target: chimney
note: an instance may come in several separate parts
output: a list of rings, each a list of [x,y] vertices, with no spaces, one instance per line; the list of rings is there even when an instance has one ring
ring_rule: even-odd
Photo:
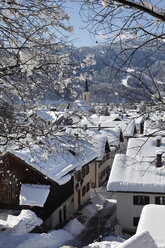
[[[161,150],[157,150],[159,151],[156,151],[157,158],[156,159],[156,163],[157,167],[161,167],[162,165],[162,157],[163,151]]]
[[[141,122],[140,125],[140,134],[143,134],[144,130],[144,122]]]
[[[160,147],[161,143],[161,136],[157,136],[156,139],[156,146],[159,147]]]
[[[102,130],[101,129],[101,124],[98,124],[98,131]]]

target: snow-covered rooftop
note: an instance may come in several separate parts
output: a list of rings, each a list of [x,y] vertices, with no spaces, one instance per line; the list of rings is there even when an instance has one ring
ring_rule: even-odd
[[[147,135],[151,135],[155,136],[160,135],[165,135],[165,127],[164,123],[165,123],[163,119],[163,121],[158,119],[159,120],[154,121],[151,119],[147,120],[146,120],[144,124],[144,134]]]
[[[122,131],[124,136],[129,136],[129,137],[134,135],[135,121],[134,119],[126,119],[122,120],[114,121],[114,116],[101,116],[93,115],[92,114],[91,119],[96,126],[104,127],[109,128],[115,128],[120,127]]]
[[[93,106],[91,106],[87,103],[81,99],[79,99],[75,101],[74,104],[74,108],[80,111],[86,112],[90,111],[88,112],[93,111],[94,111],[92,107]]]
[[[165,243],[165,227],[164,229],[165,223],[165,206],[161,205],[158,205],[150,204],[145,206],[144,206],[141,214],[137,229],[136,233],[139,234],[140,232],[144,232],[148,231],[154,240],[158,247],[164,247]]]
[[[21,149],[15,144],[9,146],[7,150],[5,150],[4,155],[8,152],[14,155],[22,160],[27,164],[39,171],[48,178],[51,179],[59,184],[64,184],[70,180],[72,175],[73,171],[77,170],[97,157],[97,155],[93,149],[91,144],[83,140],[79,140],[74,144],[70,138],[66,135],[61,136],[61,141],[59,141],[60,137],[58,135],[58,141],[56,137],[48,141],[49,146],[47,148],[47,143],[42,145],[36,144],[31,144],[31,149],[26,145],[26,141],[24,139],[25,146]],[[73,147],[75,154],[74,156],[70,151]]]
[[[150,234],[148,233],[150,232],[140,232],[142,233],[138,232],[140,233],[134,235],[130,238],[121,244],[116,247],[119,248],[143,248],[141,247],[150,248],[157,248],[157,246],[154,241]]]
[[[143,137],[141,138],[132,138],[129,140],[126,155],[121,155],[119,154],[115,157],[111,173],[108,184],[108,190],[117,191],[123,191],[146,192],[158,192],[163,193],[165,189],[165,166],[164,162],[165,152],[165,138],[157,137]],[[156,154],[160,149],[162,153],[162,166],[158,168],[156,165]],[[161,138],[161,142],[160,147],[157,147],[157,139]]]
[[[139,192],[164,193],[165,191],[165,165],[162,165],[164,166],[158,168],[156,165],[156,160],[151,157],[142,157],[134,158],[127,155],[121,154],[117,154],[114,159],[110,176],[108,181],[107,188],[108,191],[132,192]]]
[[[46,185],[42,185],[26,184],[22,184],[21,187],[19,203],[20,205],[37,206],[43,207],[44,204],[47,198],[50,191],[50,186]]]
[[[140,157],[146,157],[155,159],[156,158],[156,154],[158,150],[161,150],[165,152],[165,137],[157,136],[153,137],[147,137],[133,138],[129,139],[127,148],[127,152],[126,153],[128,156],[135,157],[140,160],[142,158],[137,158]],[[160,147],[157,147],[157,139],[161,139],[161,142]],[[165,155],[163,152],[162,157],[165,157]]]
[[[53,121],[56,119],[54,118],[53,117],[51,111],[46,109],[43,109],[36,112],[36,113],[39,117],[45,121]]]
[[[88,129],[87,127],[87,130],[84,130],[83,127],[78,128],[74,129],[71,127],[67,129],[68,133],[73,134],[78,134],[78,136],[87,140],[93,147],[97,155],[97,160],[102,160],[104,155],[106,142],[108,143],[110,149],[111,151],[111,147],[116,147],[119,145],[119,141],[120,129],[116,128],[108,129],[97,130],[99,129],[94,127],[94,125],[91,129],[90,127],[91,123],[90,123],[83,121],[83,125],[85,125],[90,128]],[[89,123],[89,127],[88,125]]]

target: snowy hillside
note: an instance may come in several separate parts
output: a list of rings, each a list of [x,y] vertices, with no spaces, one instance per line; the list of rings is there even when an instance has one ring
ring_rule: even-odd
[[[88,79],[89,89],[92,93],[92,102],[102,102],[119,103],[124,102],[135,101],[139,102],[145,100],[150,101],[151,99],[147,96],[146,92],[142,86],[142,81],[150,89],[154,92],[156,92],[156,88],[153,84],[153,80],[154,80],[162,92],[164,89],[164,84],[165,72],[164,68],[165,64],[165,57],[159,51],[155,51],[155,46],[143,47],[134,52],[134,56],[129,59],[123,65],[123,61],[126,59],[122,56],[124,55],[120,56],[121,48],[118,43],[111,45],[98,45],[94,47],[83,47],[74,49],[75,57],[79,56],[79,60],[82,60],[88,53],[93,54],[96,61],[96,65],[93,65],[91,69],[94,71],[89,73],[88,69],[81,70],[89,75]],[[127,40],[125,45],[127,49],[129,47],[128,51],[126,55],[129,58],[129,53],[136,50],[136,49],[141,43],[141,41],[133,40]],[[75,80],[74,85],[77,89],[78,97],[80,97],[84,88],[84,81],[79,80]],[[59,100],[61,96],[47,93],[46,92],[45,99],[50,100]],[[64,96],[65,100],[72,100],[72,95],[66,92]],[[161,47],[165,46],[163,43]],[[92,80],[90,78],[92,74]]]

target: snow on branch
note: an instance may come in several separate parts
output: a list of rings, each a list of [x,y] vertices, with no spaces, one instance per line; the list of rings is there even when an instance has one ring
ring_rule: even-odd
[[[148,1],[144,1],[138,2],[126,0],[114,0],[116,1],[110,0],[102,0],[102,6],[106,8],[113,4],[115,7],[115,8],[120,6],[124,6],[137,9],[143,12],[147,13],[152,16],[164,22],[165,20],[165,11],[161,8],[159,8],[153,5],[152,2]]]

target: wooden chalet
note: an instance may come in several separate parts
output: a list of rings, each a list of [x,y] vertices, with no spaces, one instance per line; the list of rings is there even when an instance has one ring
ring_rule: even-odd
[[[44,221],[58,208],[62,205],[62,203],[67,201],[67,199],[73,195],[73,177],[71,177],[71,180],[62,185],[60,185],[42,173],[8,151],[3,157],[0,166],[0,209],[19,209],[17,210],[25,209],[30,209],[33,211]],[[48,194],[46,199],[42,206],[36,203],[31,205],[26,202],[26,205],[20,204],[20,197],[21,189],[23,185],[42,185],[49,186]]]

